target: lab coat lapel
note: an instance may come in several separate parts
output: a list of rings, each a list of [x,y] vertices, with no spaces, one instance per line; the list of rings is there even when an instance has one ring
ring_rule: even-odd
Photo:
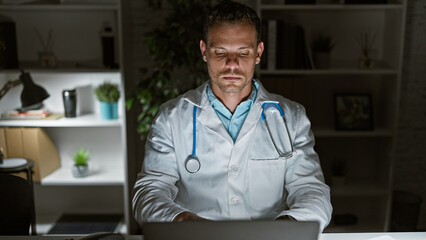
[[[242,127],[238,135],[236,143],[239,139],[243,137],[254,127],[255,127],[260,118],[261,110],[261,105],[256,101],[252,106],[251,110],[250,110],[248,115],[244,122]]]
[[[258,81],[259,85],[258,89],[257,98],[253,104],[251,109],[244,123],[238,136],[237,140],[245,136],[251,129],[255,127],[258,122],[261,118],[262,106],[263,103],[268,102],[277,102],[277,99],[276,99],[268,92],[266,90],[260,82],[261,81]]]
[[[207,99],[207,104],[204,104],[200,110],[198,117],[198,119],[201,124],[215,132],[224,138],[229,142],[233,144],[233,141],[228,132],[223,125],[223,124],[219,118],[209,102]]]
[[[193,91],[188,92],[185,97],[186,100],[198,106],[198,115],[197,120],[203,125],[224,138],[229,142],[233,144],[233,140],[226,129],[214,110],[211,105],[207,98],[206,90],[206,86],[208,82],[207,82],[202,85]]]

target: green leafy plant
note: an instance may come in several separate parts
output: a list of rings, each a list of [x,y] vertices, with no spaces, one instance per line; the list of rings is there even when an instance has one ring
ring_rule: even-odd
[[[102,102],[117,102],[120,97],[120,92],[118,86],[118,85],[105,82],[96,88],[94,91],[97,99]]]
[[[170,7],[172,9],[162,25],[156,27],[145,34],[143,43],[147,48],[156,66],[152,69],[141,68],[144,77],[138,81],[135,91],[131,93],[126,101],[127,110],[137,106],[138,114],[138,131],[144,139],[149,131],[153,120],[159,110],[160,105],[164,102],[177,96],[188,89],[196,86],[206,80],[207,74],[206,68],[199,49],[199,41],[203,35],[203,28],[204,20],[212,6],[212,0],[165,0]],[[145,0],[150,8],[155,11],[162,9],[162,0]],[[185,76],[185,83],[190,83],[182,87],[181,80],[174,73],[180,72],[179,76]]]
[[[335,47],[335,43],[332,39],[331,37],[320,34],[314,38],[312,44],[312,50],[315,52],[329,52]]]
[[[81,148],[73,155],[73,159],[75,163],[75,166],[86,166],[90,157],[90,152],[84,149],[85,148]]]

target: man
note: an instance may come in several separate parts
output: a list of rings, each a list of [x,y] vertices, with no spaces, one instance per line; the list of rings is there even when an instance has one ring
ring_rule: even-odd
[[[239,3],[228,2],[220,4],[214,8],[208,18],[204,32],[204,39],[200,41],[200,49],[211,79],[196,89],[163,104],[154,122],[146,144],[146,152],[142,170],[135,185],[133,203],[134,215],[138,222],[153,221],[214,220],[245,219],[292,219],[300,221],[314,220],[320,223],[323,230],[330,221],[332,209],[330,202],[329,189],[325,184],[317,155],[313,149],[314,140],[304,108],[299,104],[266,91],[259,81],[253,79],[255,65],[260,62],[264,46],[260,39],[260,20],[254,10]],[[291,158],[281,157],[262,117],[262,104],[271,102],[278,103],[285,115],[287,130],[279,133],[291,139],[293,152]]]

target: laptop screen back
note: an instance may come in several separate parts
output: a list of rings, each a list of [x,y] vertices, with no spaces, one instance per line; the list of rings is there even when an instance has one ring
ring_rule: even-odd
[[[142,227],[144,236],[143,240],[318,240],[319,234],[319,224],[316,222],[279,221],[278,221],[188,221],[184,222],[145,223]]]

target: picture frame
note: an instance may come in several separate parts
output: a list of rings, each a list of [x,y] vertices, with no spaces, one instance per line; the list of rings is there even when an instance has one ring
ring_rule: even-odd
[[[334,95],[335,124],[336,130],[374,130],[373,121],[373,110],[372,99],[371,94],[367,93],[338,93]]]

